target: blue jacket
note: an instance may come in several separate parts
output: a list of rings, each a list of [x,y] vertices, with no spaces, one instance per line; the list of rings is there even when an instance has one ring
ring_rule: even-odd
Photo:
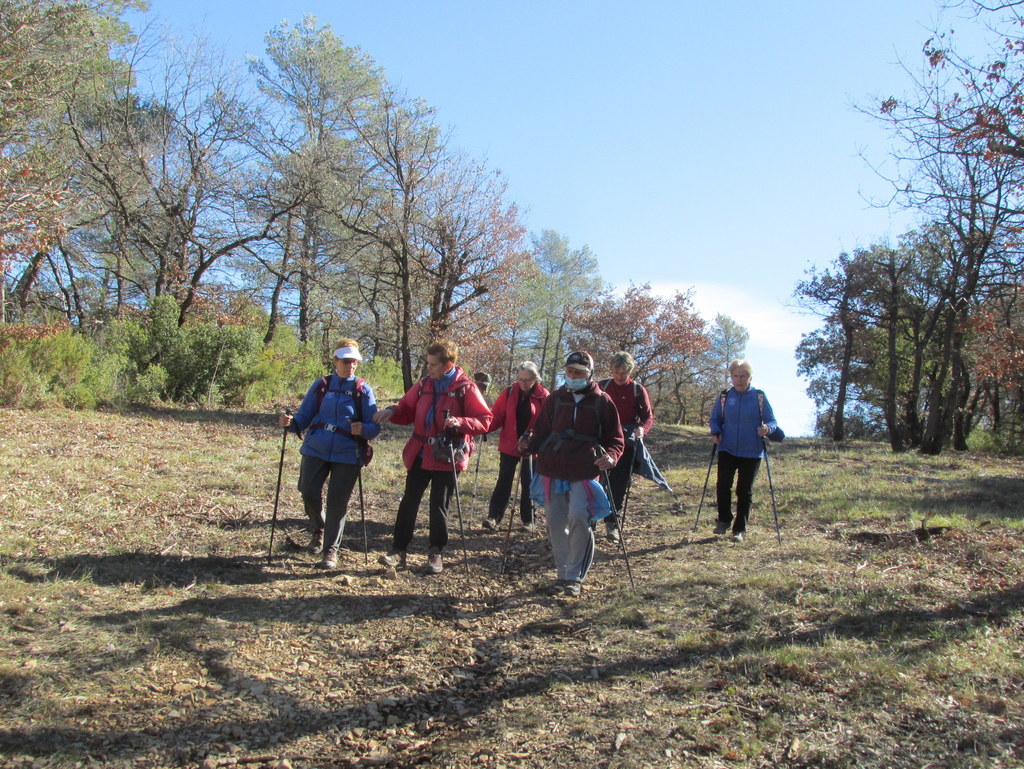
[[[342,379],[333,373],[329,377],[328,388],[318,406],[318,392],[321,380],[316,380],[308,391],[299,408],[293,416],[292,429],[297,432],[307,431],[299,453],[320,458],[326,461],[350,464],[362,464],[356,443],[350,434],[350,426],[356,415],[354,397],[357,378]],[[379,434],[381,427],[372,423],[372,418],[377,410],[375,397],[369,385],[363,381],[361,420],[363,424],[363,438],[371,440]],[[339,427],[333,432],[329,426]]]
[[[762,391],[750,386],[743,394],[731,388],[724,392],[724,413],[722,407],[723,395],[716,397],[710,420],[710,433],[719,436],[718,450],[738,457],[759,458],[763,455],[763,438],[756,433],[762,421],[769,427],[769,431],[774,431],[777,426],[772,408]],[[759,406],[759,395],[762,401]]]

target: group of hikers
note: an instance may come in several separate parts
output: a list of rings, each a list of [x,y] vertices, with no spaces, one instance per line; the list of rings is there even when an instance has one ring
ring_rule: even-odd
[[[557,578],[551,592],[578,597],[594,558],[596,524],[603,519],[608,540],[621,545],[620,519],[638,451],[655,421],[650,397],[643,385],[631,378],[636,363],[628,352],[616,352],[611,361],[611,377],[598,382],[592,355],[575,350],[565,359],[563,384],[551,393],[542,385],[538,365],[527,360],[516,367],[515,379],[489,407],[485,396],[490,377],[478,373],[472,380],[458,364],[458,346],[450,340],[436,340],[426,348],[426,376],[412,386],[397,403],[379,409],[371,386],[355,374],[362,357],[357,341],[343,338],[332,354],[334,372],[312,383],[297,412],[279,414],[279,426],[304,436],[298,486],[312,532],[309,551],[320,556],[319,567],[335,569],[350,498],[360,472],[373,452],[370,443],[387,423],[414,426],[402,453],[407,476],[395,519],[390,550],[378,559],[386,567],[405,569],[421,500],[429,487],[427,574],[443,571],[442,555],[449,539],[449,507],[460,473],[468,467],[476,438],[498,431],[499,470],[482,527],[497,531],[513,493],[518,493],[521,524],[526,532],[535,532],[535,507],[544,506]],[[732,386],[717,397],[710,416],[710,431],[719,459],[716,489],[718,516],[714,531],[742,542],[751,505],[752,488],[764,449],[764,438],[778,428],[764,393],[750,386],[752,371],[749,361],[737,358],[728,365]],[[736,513],[730,509],[734,480],[736,487]]]

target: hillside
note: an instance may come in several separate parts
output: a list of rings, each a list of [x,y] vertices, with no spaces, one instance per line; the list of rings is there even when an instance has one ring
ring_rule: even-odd
[[[696,430],[658,426],[648,444],[681,501],[637,478],[624,531],[638,595],[632,594],[621,554],[603,541],[582,598],[549,597],[541,589],[554,579],[543,525],[534,536],[515,531],[504,575],[501,571],[504,537],[478,528],[496,471],[496,441],[484,445],[478,481],[469,470],[459,482],[467,537],[453,536],[441,576],[423,575],[425,536],[418,532],[409,568],[390,579],[374,560],[387,546],[404,475],[398,458],[404,431],[389,426],[364,477],[368,565],[356,493],[339,571],[323,573],[297,546],[307,539],[297,491],[298,441],[289,437],[273,559],[266,558],[282,437],[270,415],[169,410],[127,413],[4,410],[0,467],[0,767],[213,767],[222,766],[317,767],[1011,767],[1024,763],[1024,476],[1020,460],[948,453],[938,457],[894,456],[878,445],[833,446],[806,439],[772,445],[771,465],[782,538],[777,540],[766,473],[758,478],[749,536],[741,545],[710,535],[715,513],[706,500],[697,532],[691,532],[708,468],[710,443]]]

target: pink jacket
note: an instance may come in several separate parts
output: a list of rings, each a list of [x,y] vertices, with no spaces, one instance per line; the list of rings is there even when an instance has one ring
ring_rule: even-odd
[[[493,416],[476,385],[461,368],[456,367],[456,375],[446,392],[439,394],[434,419],[428,431],[426,424],[426,418],[434,399],[434,381],[427,376],[413,385],[393,408],[391,422],[402,425],[414,424],[414,433],[403,449],[403,461],[406,468],[410,469],[422,452],[422,469],[427,470],[451,470],[451,464],[443,464],[433,458],[428,440],[437,436],[439,427],[444,423],[444,411],[448,410],[460,423],[457,432],[467,438],[467,448],[464,461],[457,463],[456,468],[459,472],[465,469],[473,449],[471,436],[486,433]]]
[[[520,389],[517,383],[504,389],[497,399],[493,407],[494,417],[488,432],[494,432],[501,429],[498,448],[500,452],[519,457],[520,453],[517,447],[518,443],[516,413]],[[536,422],[542,404],[549,394],[548,390],[539,382],[534,385],[530,393],[530,401],[531,417],[527,428],[532,430]]]

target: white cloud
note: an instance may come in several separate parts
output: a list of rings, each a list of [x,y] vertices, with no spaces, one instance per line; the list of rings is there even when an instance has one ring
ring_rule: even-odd
[[[784,304],[787,298],[758,295],[745,288],[727,285],[703,283],[687,284],[662,284],[652,284],[652,293],[669,298],[677,292],[684,293],[692,289],[692,301],[697,312],[711,324],[718,313],[728,316],[744,327],[750,335],[750,346],[792,356],[803,335],[820,326],[820,319],[800,313]]]

